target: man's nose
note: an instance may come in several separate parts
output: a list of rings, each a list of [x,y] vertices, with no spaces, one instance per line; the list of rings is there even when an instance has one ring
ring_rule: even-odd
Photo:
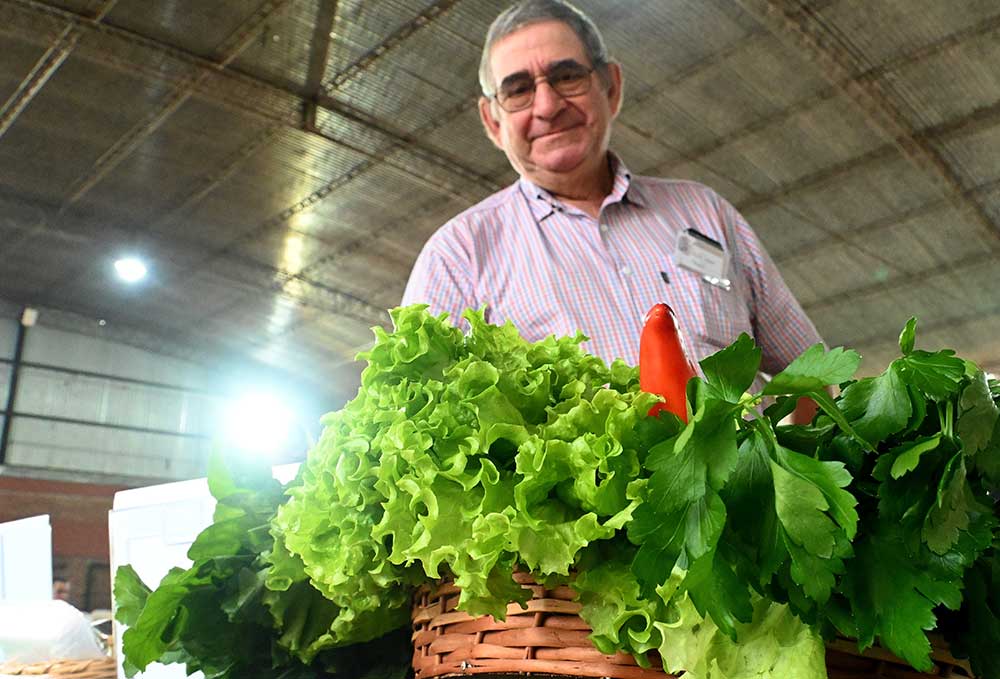
[[[536,88],[533,105],[533,112],[535,116],[543,118],[551,118],[558,114],[566,105],[565,99],[549,84],[547,80],[542,79],[536,84]]]

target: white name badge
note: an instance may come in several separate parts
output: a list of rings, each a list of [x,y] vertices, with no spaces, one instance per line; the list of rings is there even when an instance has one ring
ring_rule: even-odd
[[[722,247],[719,243],[693,229],[689,229],[679,233],[675,244],[674,259],[676,264],[701,275],[706,282],[728,290],[732,286],[727,276],[728,272],[728,260]]]

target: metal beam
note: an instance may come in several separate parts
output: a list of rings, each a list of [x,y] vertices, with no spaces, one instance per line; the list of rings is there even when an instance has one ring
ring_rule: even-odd
[[[71,21],[66,25],[15,91],[0,109],[0,139],[11,128],[18,117],[72,53],[82,34]],[[119,0],[105,0],[104,4],[91,16],[92,20],[100,22],[113,8]]]
[[[293,281],[299,281],[319,291],[325,291],[326,285],[319,282],[308,274],[339,259],[369,246],[385,235],[399,228],[399,224],[393,221],[374,228],[365,236],[348,241],[309,265],[296,274],[282,274],[273,284],[272,291],[278,294],[285,293],[287,297],[304,306],[311,305],[308,300],[287,295],[287,289]],[[419,219],[422,215],[440,207],[440,201],[435,198],[418,207],[413,213],[413,219]],[[355,320],[383,325],[387,322],[386,309],[378,308],[378,313],[367,319],[354,316]],[[220,255],[213,253],[210,257],[196,264],[191,270],[207,266]],[[255,292],[233,299],[232,306],[239,304]]]
[[[803,309],[810,314],[818,310],[846,303],[853,303],[865,297],[898,289],[930,284],[938,279],[952,274],[961,269],[967,269],[986,264],[1000,264],[1000,246],[995,248],[951,262],[946,263],[934,271],[923,270],[897,277],[885,282],[878,282],[836,292],[828,296],[803,305]]]
[[[231,69],[220,70],[215,62],[144,36],[119,28],[91,21],[87,17],[35,0],[0,0],[0,33],[7,32],[21,39],[27,36],[57,32],[64,22],[73,21],[84,34],[96,38],[80,46],[79,55],[108,67],[155,81],[193,89],[193,93],[209,102],[256,118],[269,125],[276,124],[311,133],[316,131],[302,125],[303,112],[310,103],[311,93],[293,91],[258,77],[235,72]],[[482,175],[465,166],[459,158],[448,155],[397,129],[388,122],[379,120],[324,93],[314,99],[318,108],[375,131],[392,143],[410,146],[423,159],[487,190],[496,190]],[[360,68],[371,64],[375,56],[384,55],[389,47],[399,45],[401,33],[397,33],[346,68],[343,73],[358,73]],[[402,29],[408,35],[429,22],[419,19]],[[432,7],[420,16],[440,15]],[[205,76],[193,79],[192,73]]]
[[[175,112],[185,102],[194,94],[198,84],[208,79],[207,71],[199,70],[189,75],[189,82],[181,83],[163,99],[158,109],[138,122],[116,141],[95,163],[90,172],[76,180],[66,201],[67,206],[77,202],[133,152]],[[214,60],[213,68],[217,70],[225,69],[249,46],[263,26],[287,6],[291,0],[267,0],[217,48],[218,57]]]
[[[798,259],[811,257],[826,249],[843,243],[852,244],[855,237],[868,237],[909,221],[936,212],[952,208],[951,202],[944,197],[926,202],[902,213],[898,213],[869,222],[853,225],[832,233],[827,237],[812,241],[794,249],[778,253],[774,257],[775,263],[781,267]],[[969,194],[984,195],[1000,188],[1000,179],[980,185],[968,190]]]
[[[415,18],[398,29],[360,57],[349,67],[322,84],[322,88],[328,93],[337,90],[345,83],[362,73],[383,55],[401,44],[413,34],[455,6],[461,0],[439,0],[419,13]]]
[[[7,410],[0,413],[5,416],[5,422],[15,418],[36,420],[46,422],[76,425],[120,431],[195,439],[208,440],[213,439],[212,435],[208,434],[182,432],[114,423],[109,423],[52,415],[47,415]],[[2,458],[0,458],[0,464],[2,464]]]
[[[766,207],[785,198],[794,193],[818,187],[847,175],[853,174],[859,168],[892,160],[898,157],[898,147],[893,144],[886,144],[865,154],[826,168],[781,186],[765,194],[757,194],[736,206],[740,211],[745,212]],[[982,129],[1000,124],[1000,101],[946,122],[913,132],[914,138],[920,138],[924,144],[939,143],[970,135]],[[964,195],[969,192],[962,187],[960,197],[967,203],[973,201],[974,197]],[[946,195],[947,199],[954,205],[953,195]],[[995,236],[1000,235],[992,229],[988,234]],[[976,219],[977,223],[982,224],[981,220]]]
[[[314,308],[324,313],[340,314],[370,324],[375,317],[381,320],[385,310],[371,305],[356,295],[313,280],[301,272],[295,278],[307,287],[315,288],[328,303],[322,304],[312,299],[305,299],[287,294],[288,298],[297,303]],[[248,286],[258,294],[262,292],[275,292],[275,281],[287,281],[292,275],[270,265],[237,253],[228,253],[227,260],[252,273],[260,273],[265,283],[229,276],[221,271],[214,272],[226,280]],[[196,259],[197,255],[205,250],[205,244],[196,241],[185,240],[154,233],[144,233],[143,237],[167,251],[178,251],[182,256]],[[33,201],[27,204],[46,215],[56,210],[55,206]],[[114,230],[129,238],[135,235],[129,230],[109,224],[103,224],[101,228]],[[106,316],[107,310],[92,309],[89,313],[95,317]],[[41,303],[49,302],[54,299],[50,293],[44,296]],[[197,264],[184,271],[192,274],[199,268]],[[45,224],[48,220],[43,217],[41,223]],[[163,278],[161,282],[166,285],[167,279]],[[38,228],[33,225],[25,230]]]
[[[314,99],[322,93],[323,78],[326,71],[334,35],[337,14],[338,0],[319,0],[315,21],[305,85],[306,92],[311,95]]]
[[[957,208],[967,213],[985,232],[1000,240],[1000,225],[994,223],[982,205],[965,196],[962,178],[936,149],[918,136],[894,100],[894,96],[877,81],[858,79],[856,75],[865,71],[865,65],[853,51],[844,45],[846,38],[835,34],[812,12],[795,12],[796,6],[789,0],[736,0],[740,5],[780,39],[801,51],[805,57],[816,64],[823,76],[842,91],[864,115],[871,127],[890,139],[906,160],[934,181]]]
[[[306,197],[267,220],[226,246],[213,252],[197,266],[203,266],[218,258],[227,255],[246,241],[255,239],[274,228],[283,224],[293,216],[311,207],[339,188],[347,184],[356,177],[369,169],[382,158],[394,151],[396,147],[389,147],[386,151],[380,152],[370,159],[359,163],[345,173],[333,179]],[[417,130],[414,134],[418,136],[427,134],[448,123],[459,114],[474,107],[478,100],[478,95],[469,100],[464,101],[443,114],[437,119]],[[314,268],[339,255],[341,249],[312,264],[306,270]],[[393,223],[384,230],[399,228],[399,223]],[[363,243],[371,242],[372,238],[359,239]],[[302,276],[301,272],[291,277],[297,280]],[[353,247],[356,240],[345,247]]]
[[[180,385],[126,377],[107,373],[101,373],[56,365],[22,360],[20,364],[21,368],[38,370],[76,377],[83,377],[91,379],[106,380],[115,383],[146,387],[163,390],[175,391],[212,397],[223,398],[224,394],[199,388]],[[16,365],[14,359],[0,358],[0,364]]]
[[[728,45],[713,52],[704,58],[688,66],[670,74],[642,93],[628,98],[626,102],[630,110],[652,98],[669,92],[684,82],[699,76],[713,68],[771,40],[772,36],[765,28],[758,25],[750,29],[747,33]],[[813,5],[815,10],[821,10],[833,4],[838,0],[814,0]],[[724,3],[719,9],[730,9]],[[733,14],[740,13],[739,9],[733,8]]]
[[[16,333],[13,358],[11,365],[11,372],[8,383],[8,394],[4,410],[5,414],[2,429],[0,429],[0,466],[3,466],[6,460],[12,424],[15,405],[27,328],[25,324],[22,311],[22,317],[19,321]]]
[[[270,124],[225,159],[221,166],[203,175],[180,195],[184,196],[179,203],[154,221],[152,226],[153,230],[162,225],[170,222],[187,212],[220,186],[261,149],[268,145],[282,132],[287,128],[282,124]]]
[[[642,171],[644,174],[669,175],[670,171],[683,164],[692,163],[700,164],[706,157],[724,147],[739,142],[772,126],[776,126],[824,102],[839,96],[848,83],[841,83],[823,89],[813,95],[772,114],[761,118],[741,128],[732,131],[688,152],[671,149],[679,156]],[[861,82],[875,81],[908,66],[954,48],[968,41],[986,36],[1000,29],[1000,14],[987,20],[949,34],[935,41],[896,56],[859,74],[855,78]],[[675,87],[688,77],[703,70],[700,63],[664,83],[664,87]],[[657,87],[641,99],[628,101],[630,107],[663,90]],[[715,64],[715,60],[706,60],[710,66]]]

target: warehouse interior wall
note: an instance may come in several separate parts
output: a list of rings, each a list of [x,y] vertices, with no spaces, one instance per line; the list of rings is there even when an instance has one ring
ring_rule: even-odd
[[[204,476],[209,453],[218,445],[218,427],[228,398],[220,390],[220,373],[195,362],[160,354],[101,337],[99,327],[91,335],[44,323],[44,312],[36,323],[27,327],[18,319],[0,317],[0,423],[11,420],[0,460],[0,523],[47,513],[51,518],[53,547],[53,577],[70,582],[70,602],[84,610],[110,608],[108,513],[118,490]]]

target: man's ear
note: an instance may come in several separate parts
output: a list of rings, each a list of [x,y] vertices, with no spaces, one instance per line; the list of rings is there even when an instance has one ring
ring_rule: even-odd
[[[616,117],[620,110],[623,96],[623,76],[620,64],[612,62],[608,66],[608,97],[612,118]]]
[[[481,120],[487,135],[497,148],[503,150],[500,137],[500,126],[499,121],[493,116],[493,100],[484,97],[480,97],[479,102],[479,111]]]

